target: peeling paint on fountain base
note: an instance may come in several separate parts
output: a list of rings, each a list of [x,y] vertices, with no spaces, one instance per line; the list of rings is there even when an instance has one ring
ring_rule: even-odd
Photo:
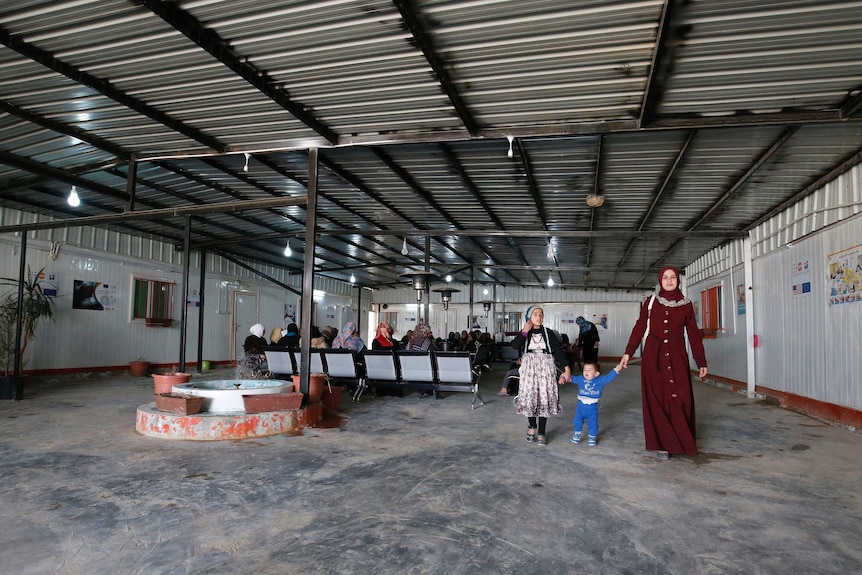
[[[247,439],[294,432],[302,428],[311,426],[321,421],[323,417],[323,402],[314,402],[303,408],[296,410],[284,410],[251,414],[239,413],[200,413],[192,415],[183,415],[173,414],[158,410],[153,402],[138,407],[136,417],[136,432],[146,436],[177,440],[192,440],[205,441]]]

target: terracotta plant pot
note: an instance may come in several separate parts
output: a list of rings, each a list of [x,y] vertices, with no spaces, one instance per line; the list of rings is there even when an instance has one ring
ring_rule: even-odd
[[[322,396],[325,385],[325,375],[321,373],[311,373],[309,377],[309,390],[308,395],[309,403],[320,401]],[[295,391],[300,389],[300,375],[292,375]]]
[[[152,376],[154,380],[155,392],[157,394],[167,394],[171,393],[173,385],[189,382],[191,377],[190,373],[169,372],[171,373],[153,374]]]
[[[331,388],[324,385],[322,399],[324,412],[332,413],[337,412],[340,403],[343,390],[343,387],[339,386],[331,386]]]
[[[192,397],[168,393],[162,393],[160,394],[155,394],[156,407],[160,410],[172,413],[184,415],[189,415],[199,413],[202,407],[204,397]]]
[[[287,410],[295,410],[300,408],[303,397],[303,393],[293,392],[287,392],[285,393],[243,395],[243,400],[246,413],[256,413]]]
[[[129,363],[130,374],[133,376],[138,377],[147,376],[149,369],[149,362],[145,361],[133,361]]]

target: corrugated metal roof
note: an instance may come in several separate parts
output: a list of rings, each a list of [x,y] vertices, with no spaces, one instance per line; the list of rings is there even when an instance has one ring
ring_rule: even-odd
[[[424,269],[426,257],[433,272],[486,282],[542,288],[549,277],[567,289],[648,287],[663,262],[684,266],[711,249],[736,238],[788,202],[805,197],[836,174],[859,163],[862,144],[862,2],[848,1],[671,1],[325,0],[76,1],[6,0],[0,14],[0,205],[61,219],[122,213],[126,208],[130,162],[136,162],[135,209],[178,208],[306,196],[309,188],[309,149],[318,147],[316,270],[325,277],[381,286],[404,282],[403,272]],[[194,215],[191,244],[263,266],[300,272],[304,250],[306,208],[294,205]],[[104,224],[106,228],[181,242],[183,227],[177,218]],[[74,210],[64,202],[71,184],[77,187],[84,203]],[[588,207],[587,194],[604,195],[604,206]],[[281,254],[288,237],[298,257],[288,260]]]

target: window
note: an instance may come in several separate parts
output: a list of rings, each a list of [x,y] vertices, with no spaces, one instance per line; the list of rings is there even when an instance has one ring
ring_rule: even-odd
[[[171,282],[166,282],[141,278],[133,278],[133,303],[132,318],[150,320],[171,320],[173,316],[173,305],[175,284]]]
[[[379,314],[380,322],[386,321],[393,327],[394,333],[398,332],[399,328],[398,321],[399,312],[389,312],[381,311]]]
[[[721,286],[717,286],[701,291],[703,336],[707,338],[715,338],[718,331],[722,330],[721,301]]]

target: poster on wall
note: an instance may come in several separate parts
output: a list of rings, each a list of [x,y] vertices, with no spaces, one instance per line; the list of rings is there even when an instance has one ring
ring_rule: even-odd
[[[737,309],[737,315],[745,315],[746,304],[745,297],[745,288],[743,284],[736,285]]]
[[[329,305],[324,307],[324,319],[323,323],[326,325],[333,325],[335,321],[336,317],[336,305]]]
[[[810,265],[808,260],[795,262],[792,266],[791,273],[792,296],[796,297],[803,296],[807,296],[811,294],[811,272]]]
[[[99,311],[108,310],[112,310],[116,308],[117,295],[117,286],[99,282],[90,281],[74,280],[74,285],[72,303],[73,309],[92,310]]]
[[[862,301],[862,245],[858,245],[827,255],[828,306]]]
[[[197,289],[194,289],[189,292],[187,299],[187,307],[195,307],[200,308],[200,295]]]
[[[35,279],[43,294],[48,297],[58,297],[59,293],[59,279],[56,273],[49,273],[42,270]],[[36,272],[30,272],[34,274]]]

